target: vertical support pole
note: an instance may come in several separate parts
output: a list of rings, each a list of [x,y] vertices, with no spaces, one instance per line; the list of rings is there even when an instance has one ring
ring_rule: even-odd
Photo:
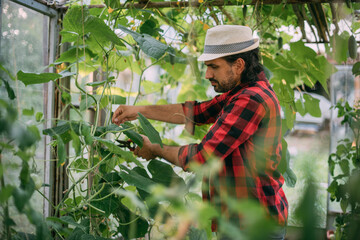
[[[51,151],[50,143],[52,140],[50,136],[45,136],[44,145],[44,182],[48,187],[44,187],[44,194],[47,199],[44,199],[44,206],[43,211],[44,217],[52,216],[54,210],[48,200],[53,204],[54,195],[59,194],[55,191],[57,191],[57,187],[54,187],[53,179],[57,176],[54,173],[54,168],[56,168],[53,161],[56,157],[55,153]],[[47,65],[55,60],[58,51],[59,35],[59,31],[60,27],[58,23],[61,16],[58,12],[56,15],[49,18],[47,40],[48,38],[48,48],[46,49],[47,61]],[[44,128],[51,128],[55,124],[52,119],[54,119],[56,106],[55,101],[55,85],[51,80],[51,82],[44,84],[44,119],[47,119],[44,123]],[[48,70],[51,72],[55,72],[55,69],[53,67]]]

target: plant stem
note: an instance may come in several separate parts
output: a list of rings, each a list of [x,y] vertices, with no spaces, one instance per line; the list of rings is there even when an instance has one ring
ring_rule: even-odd
[[[8,200],[6,200],[4,205],[4,215],[5,215],[3,223],[4,228],[6,237],[7,240],[11,240],[11,232],[9,224],[6,223],[6,222],[9,218],[9,211]],[[0,180],[0,184],[2,189],[4,189],[5,185],[5,181],[4,176],[2,173]],[[2,150],[0,150],[0,166],[2,166]]]
[[[148,66],[142,71],[140,76],[139,81],[138,92],[133,104],[134,105],[135,105],[137,101],[140,94],[141,86],[142,79],[144,72],[152,66],[156,64],[160,61],[165,57],[165,53],[163,56]]]
[[[109,61],[109,55],[106,51],[105,55],[106,61],[106,71],[105,73],[106,81],[104,85],[102,93],[98,101],[97,102],[96,116],[95,121],[93,132],[92,134],[94,134],[96,130],[96,128],[98,124],[99,117],[100,111],[100,104],[102,99],[104,95],[105,89],[106,89],[109,82],[108,74],[109,68],[108,59]]]
[[[110,153],[104,157],[102,161],[100,161],[92,167],[81,177],[73,184],[65,194],[62,200],[57,206],[55,209],[55,217],[58,213],[59,209],[61,205],[66,199],[69,194],[75,187],[76,186],[87,177],[89,173],[90,173],[105,160],[113,154],[114,153]]]
[[[55,208],[55,204],[54,206],[52,203],[40,190],[36,189],[36,190],[49,204],[53,207],[51,208]]]
[[[90,96],[95,102],[97,102],[96,98],[90,94],[89,94],[83,89],[81,87],[78,82],[79,70],[79,61],[76,61],[76,71],[75,84],[76,86],[80,91],[81,92],[85,94]],[[76,47],[76,58],[79,59],[79,52],[78,54],[79,49],[80,48]],[[77,43],[79,42],[79,38],[78,37]]]

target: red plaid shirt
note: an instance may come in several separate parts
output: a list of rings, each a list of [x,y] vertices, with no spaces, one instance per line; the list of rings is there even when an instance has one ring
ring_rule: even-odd
[[[239,199],[254,199],[264,206],[269,214],[281,225],[286,225],[288,212],[288,204],[282,188],[284,181],[283,177],[277,170],[281,157],[281,115],[278,100],[263,71],[258,76],[258,81],[250,83],[244,83],[225,93],[217,96],[212,100],[204,102],[187,102],[183,104],[183,109],[188,119],[188,123],[203,124],[214,123],[209,131],[199,144],[191,144],[180,148],[179,155],[179,161],[185,171],[187,170],[190,162],[204,164],[207,160],[206,156],[217,156],[223,163],[222,169],[216,179],[206,179],[202,182],[209,185],[203,192],[203,197],[222,209],[222,214],[238,222],[242,216],[228,216],[224,199],[228,195]]]

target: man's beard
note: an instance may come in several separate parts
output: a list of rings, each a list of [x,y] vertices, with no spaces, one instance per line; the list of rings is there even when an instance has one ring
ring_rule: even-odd
[[[223,93],[227,92],[231,90],[237,86],[238,82],[234,80],[234,76],[232,72],[233,71],[229,71],[228,73],[229,77],[227,82],[222,84],[217,80],[213,78],[210,78],[209,81],[213,83],[215,83],[215,85],[213,85],[214,89],[214,91],[219,93]]]

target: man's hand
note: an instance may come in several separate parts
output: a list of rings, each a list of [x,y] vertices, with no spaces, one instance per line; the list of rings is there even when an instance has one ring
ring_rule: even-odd
[[[134,120],[137,118],[137,114],[139,111],[138,106],[134,106],[120,105],[116,110],[113,115],[112,118],[112,122],[117,125],[119,125],[125,122]]]
[[[185,124],[185,116],[183,110],[182,104],[169,104],[167,105],[156,105],[138,106],[120,105],[116,110],[113,115],[112,120],[113,123],[119,125],[127,121],[131,121],[136,119],[138,113],[143,114],[146,118],[160,121],[178,124]]]
[[[155,144],[151,143],[148,137],[142,135],[143,139],[143,145],[141,149],[138,145],[134,151],[134,154],[137,156],[147,160],[155,159],[157,157],[162,158],[175,165],[182,167],[179,162],[178,157],[178,155],[180,147],[178,146],[168,146],[163,144],[162,148],[159,144]]]
[[[141,149],[138,145],[134,151],[134,154],[137,156],[147,160],[155,159],[157,156],[155,152],[156,147],[160,147],[158,146],[160,145],[151,143],[148,137],[142,135],[143,139],[143,145]]]

